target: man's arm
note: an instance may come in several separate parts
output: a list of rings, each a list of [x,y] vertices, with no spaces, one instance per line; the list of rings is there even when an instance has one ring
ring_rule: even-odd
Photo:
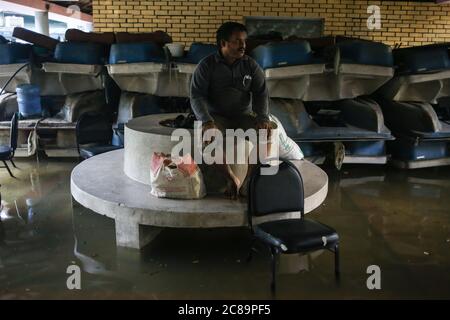
[[[190,100],[192,109],[197,119],[198,120],[204,122],[213,121],[213,119],[209,113],[210,101],[209,103],[208,95],[209,83],[210,79],[209,72],[209,66],[204,59],[197,67],[194,72],[192,78],[190,90]]]
[[[266,84],[264,73],[260,66],[251,58],[251,66],[253,71],[252,80],[251,90],[252,94],[252,106],[253,110],[257,115],[258,120],[269,120],[269,95],[268,90]]]

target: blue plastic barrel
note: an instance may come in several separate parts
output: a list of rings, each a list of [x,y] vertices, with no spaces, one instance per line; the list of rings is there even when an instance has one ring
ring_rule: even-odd
[[[23,84],[18,86],[16,90],[17,94],[17,99],[18,103],[19,111],[22,116],[26,118],[33,117],[37,117],[41,116],[42,112],[40,92],[40,88],[38,86],[29,84]]]

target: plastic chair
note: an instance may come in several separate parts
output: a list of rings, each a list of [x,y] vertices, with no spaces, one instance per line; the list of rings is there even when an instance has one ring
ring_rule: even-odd
[[[0,168],[6,168],[8,171],[11,177],[15,178],[10,169],[6,161],[10,161],[15,168],[17,168],[13,160],[17,146],[18,132],[18,113],[14,113],[11,120],[10,135],[10,145],[0,145],[0,159],[4,165],[4,166]]]
[[[99,154],[120,149],[124,147],[112,145],[112,136],[113,134],[112,125],[107,115],[99,113],[84,113],[79,119],[76,126],[76,131],[77,147],[79,154],[82,159],[87,159]]]

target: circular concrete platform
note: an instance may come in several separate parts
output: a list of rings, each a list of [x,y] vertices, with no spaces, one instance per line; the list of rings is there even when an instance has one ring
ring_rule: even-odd
[[[116,239],[119,246],[142,248],[164,227],[183,227],[204,228],[245,226],[247,224],[246,217],[247,205],[245,200],[232,200],[219,196],[208,196],[200,200],[183,200],[163,199],[155,197],[150,194],[150,186],[136,181],[128,177],[124,172],[124,150],[118,150],[97,156],[82,162],[72,171],[71,180],[71,192],[74,199],[82,205],[98,213],[115,219],[116,225]],[[325,199],[328,191],[328,178],[325,172],[315,165],[305,160],[295,162],[303,177],[305,189],[305,212],[310,212],[320,205]],[[145,168],[150,176],[149,166]],[[144,228],[144,226],[152,226],[152,228]]]

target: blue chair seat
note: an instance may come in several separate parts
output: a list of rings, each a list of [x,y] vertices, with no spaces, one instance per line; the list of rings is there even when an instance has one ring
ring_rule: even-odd
[[[1,65],[5,64],[9,64],[24,63],[28,62],[32,53],[32,46],[28,44],[14,43],[7,43],[3,44],[0,44],[0,63]]]
[[[56,61],[60,63],[75,64],[102,65],[105,59],[104,57],[104,48],[101,44],[95,43],[89,43],[67,42],[60,42],[56,47],[54,56]]]
[[[251,53],[252,58],[254,58],[259,65],[264,69],[301,65],[311,64],[313,59],[313,54],[310,45],[307,41],[297,41],[295,42],[279,42],[269,43],[256,47]]]
[[[340,51],[341,63],[360,64],[371,65],[375,65],[387,67],[393,67],[394,64],[392,51],[391,47],[382,43],[375,42],[371,41],[353,40],[347,40],[336,44]]]
[[[80,147],[80,155],[82,158],[87,159],[100,154],[116,150],[123,148],[124,147],[108,145],[110,146],[101,145],[103,146],[96,146]]]
[[[166,57],[164,51],[160,46],[155,43],[147,42],[149,43],[118,43],[111,45],[109,64],[133,63],[154,62],[158,63],[162,63],[166,62]]]
[[[397,66],[396,74],[417,74],[442,71],[450,69],[450,61],[449,48],[448,44],[436,44],[432,45],[420,46],[397,49],[393,51],[394,59]]]
[[[191,44],[190,49],[186,55],[186,56],[179,58],[173,58],[174,62],[193,64],[198,64],[201,60],[210,55],[215,53],[218,49],[216,45],[203,43],[201,43],[195,42]]]
[[[265,222],[254,227],[255,235],[257,237],[268,244],[278,247],[284,246],[288,249],[284,253],[293,253],[301,251],[312,251],[324,248],[324,249],[335,246],[339,239],[337,232],[334,229],[319,222],[304,218],[302,219],[294,219]]]
[[[450,139],[450,124],[447,123],[443,121],[440,122],[441,126],[441,127],[440,131],[432,132],[427,132],[416,130],[412,130],[410,131],[410,135],[419,137],[423,139],[434,139],[438,140],[441,139],[446,140]]]
[[[6,145],[0,145],[0,158],[5,159],[5,158],[9,158],[11,156],[12,152],[13,151],[11,147]]]

